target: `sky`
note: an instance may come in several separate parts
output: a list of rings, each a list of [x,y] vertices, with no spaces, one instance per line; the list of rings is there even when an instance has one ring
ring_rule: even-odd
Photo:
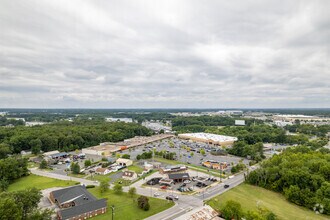
[[[42,0],[36,1],[0,0],[0,108],[325,108],[330,106],[330,1],[326,0],[301,1],[291,0],[240,0],[227,1],[173,0],[160,1],[156,0],[145,1],[107,0]]]

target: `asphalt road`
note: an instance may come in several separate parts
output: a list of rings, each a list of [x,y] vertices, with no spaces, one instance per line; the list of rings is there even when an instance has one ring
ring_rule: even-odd
[[[237,175],[230,179],[226,179],[221,183],[205,190],[205,191],[196,195],[179,195],[179,199],[173,207],[150,217],[145,220],[171,220],[176,218],[198,207],[203,206],[205,200],[206,200],[223,193],[238,185],[244,181],[244,174],[242,173]],[[82,178],[78,178],[57,174],[39,170],[35,169],[30,169],[31,173],[42,176],[64,180],[71,180],[83,183],[87,185],[97,185],[100,183],[93,181],[87,180]],[[128,191],[130,187],[136,187],[137,191],[137,194],[148,196],[152,196],[153,194],[152,189],[145,188],[141,187],[144,180],[140,180],[129,187],[124,187],[124,191]],[[158,198],[165,199],[166,196],[172,193],[177,193],[173,191],[173,192],[162,193]],[[230,187],[226,189],[224,188],[224,184],[230,185]],[[256,167],[249,168],[252,170],[256,169]]]

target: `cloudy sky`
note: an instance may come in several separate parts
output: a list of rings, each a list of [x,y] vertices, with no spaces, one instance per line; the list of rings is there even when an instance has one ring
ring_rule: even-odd
[[[0,0],[0,107],[59,108],[169,108],[181,107],[212,108],[330,107],[330,1],[261,0],[221,1],[179,0],[151,1],[75,0],[38,0]]]

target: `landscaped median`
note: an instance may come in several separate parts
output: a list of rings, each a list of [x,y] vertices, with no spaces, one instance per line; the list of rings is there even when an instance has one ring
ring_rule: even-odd
[[[149,199],[150,209],[147,211],[140,209],[137,204],[137,199],[140,195],[136,195],[132,198],[128,193],[117,194],[112,190],[102,193],[99,192],[98,188],[91,188],[93,189],[88,189],[92,194],[98,198],[107,198],[107,204],[108,208],[106,213],[92,219],[99,220],[106,220],[111,219],[111,206],[114,205],[114,213],[115,219],[133,219],[137,220],[140,219],[144,219],[148,217],[163,211],[173,206],[175,204],[167,200],[158,199],[156,198],[148,197]]]
[[[244,183],[220,195],[213,198],[206,203],[219,212],[223,208],[226,202],[232,200],[240,203],[244,212],[251,211],[257,211],[258,207],[262,209],[266,209],[274,213],[279,219],[288,220],[295,219],[318,220],[325,220],[330,218],[324,215],[318,215],[311,211],[306,208],[301,207],[287,201],[283,195],[255,186]]]

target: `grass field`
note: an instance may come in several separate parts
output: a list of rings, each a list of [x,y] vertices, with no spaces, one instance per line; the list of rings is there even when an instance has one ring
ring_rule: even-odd
[[[168,202],[167,200],[163,200],[155,198],[149,198],[150,209],[147,211],[140,210],[137,206],[137,196],[134,198],[135,202],[127,193],[123,193],[120,195],[115,194],[112,190],[101,195],[97,188],[93,188],[88,190],[98,198],[107,198],[108,210],[106,213],[93,218],[93,219],[98,220],[106,220],[111,219],[111,210],[110,206],[115,204],[115,212],[114,219],[130,219],[134,220],[143,219],[162,211],[167,209],[173,206],[175,204],[172,202]]]
[[[41,190],[44,189],[54,187],[65,187],[73,185],[77,182],[72,181],[56,180],[58,179],[49,178],[32,174],[28,176],[20,178],[13,183],[9,185],[8,191],[24,190],[24,189],[32,187],[35,187]]]
[[[136,172],[138,174],[142,173],[143,172],[143,168],[141,167],[136,165],[132,165],[132,166],[127,167],[128,170]]]
[[[247,184],[242,184],[214,198],[207,202],[211,206],[216,209],[219,209],[226,201],[231,200],[237,201],[241,204],[244,211],[253,210],[257,210],[257,203],[260,207],[264,207],[276,214],[280,219],[287,220],[324,220],[329,219],[329,217],[322,215],[323,216],[317,215],[313,212],[305,208],[296,205],[287,201],[281,194],[277,193],[258,187]]]

